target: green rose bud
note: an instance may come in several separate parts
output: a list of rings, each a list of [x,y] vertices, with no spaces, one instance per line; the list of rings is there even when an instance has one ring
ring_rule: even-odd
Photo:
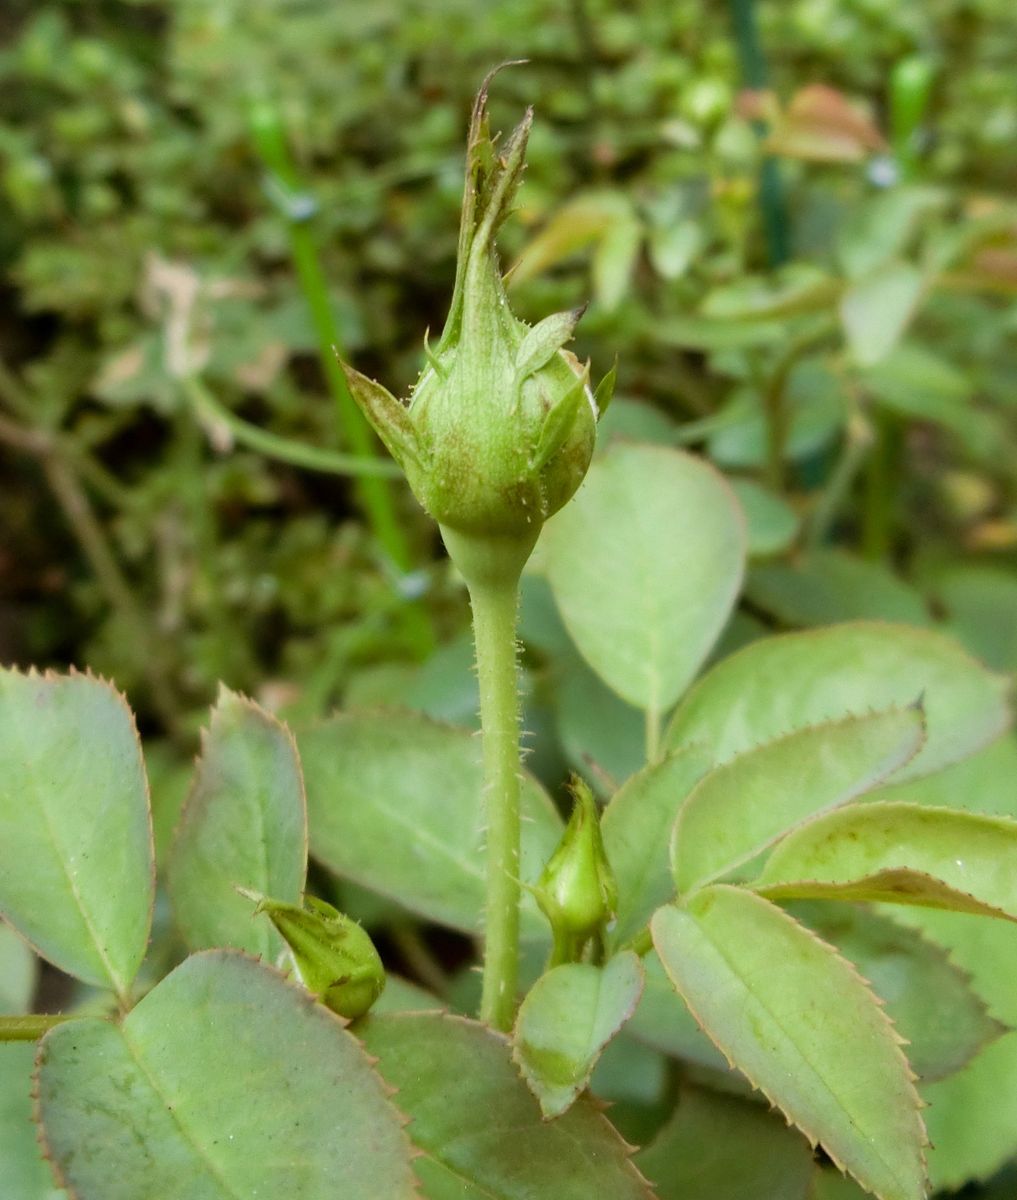
[[[349,1020],[366,1014],[386,986],[384,967],[369,935],[354,921],[324,901],[307,896],[301,906],[274,900],[244,889],[238,889],[244,895],[258,903],[254,914],[265,913],[288,945],[295,971],[301,983],[331,1010]]]
[[[550,923],[554,937],[553,965],[580,960],[587,945],[592,941],[597,955],[603,953],[603,935],[617,908],[617,885],[604,848],[597,805],[588,786],[576,776],[571,783],[575,802],[570,819],[559,845],[545,867],[533,891],[538,904]]]
[[[589,369],[565,349],[583,310],[554,314],[532,327],[515,317],[508,304],[494,238],[509,210],[522,174],[532,115],[530,110],[500,149],[490,135],[486,106],[489,75],[475,102],[470,129],[455,287],[449,316],[436,348],[424,344],[428,362],[405,405],[378,384],[345,366],[351,390],[379,435],[402,467],[418,500],[439,523],[452,557],[470,577],[469,547],[479,542],[516,547],[523,562],[531,551],[544,521],[570,499],[587,471],[594,447],[598,402],[589,386]],[[602,407],[609,399],[613,378],[597,391]]]

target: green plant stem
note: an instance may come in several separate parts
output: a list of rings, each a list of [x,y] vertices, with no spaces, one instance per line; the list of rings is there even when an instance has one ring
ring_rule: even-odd
[[[520,808],[519,706],[515,633],[518,604],[518,583],[474,583],[470,588],[477,659],[483,739],[484,791],[487,827],[487,891],[481,1019],[497,1029],[510,1030],[514,1017],[518,979],[519,917]]]
[[[647,926],[625,944],[622,948],[631,950],[640,956],[644,956],[652,950],[653,946],[652,935],[649,927]]]
[[[784,462],[790,423],[787,401],[787,388],[792,371],[802,358],[837,330],[833,322],[824,320],[816,327],[807,331],[793,341],[777,362],[763,389],[763,398],[767,421],[767,444],[766,481],[772,489],[782,494],[784,489]]]
[[[874,423],[874,442],[867,460],[864,482],[862,517],[862,551],[866,558],[879,561],[886,558],[891,548],[894,513],[894,481],[897,473],[898,441],[897,430],[892,423],[883,416]]]
[[[198,376],[190,376],[184,382],[185,391],[197,414],[208,421],[221,424],[233,435],[236,441],[270,458],[305,469],[344,476],[376,476],[382,478],[395,478],[401,476],[401,469],[393,462],[386,459],[366,459],[300,443],[260,428],[238,417],[217,400],[203,381]]]
[[[659,757],[661,725],[660,714],[656,708],[648,708],[645,713],[645,753],[647,764],[655,763]]]
[[[854,413],[848,420],[843,447],[826,485],[818,497],[808,522],[806,534],[806,541],[810,548],[821,547],[826,541],[831,527],[873,445],[874,436],[871,424],[861,413]]]
[[[770,267],[776,268],[785,263],[790,255],[789,225],[786,200],[778,162],[771,156],[765,156],[760,167],[759,188],[759,204],[766,240]],[[765,90],[768,85],[768,71],[757,28],[754,0],[729,0],[736,45],[745,86],[752,90]],[[761,141],[767,134],[766,122],[756,121],[752,125]]]
[[[278,108],[265,96],[252,105],[251,122],[255,143],[276,193],[292,202],[279,206],[286,222],[292,261],[315,330],[321,365],[335,404],[343,444],[351,448],[355,456],[366,460],[376,457],[377,449],[372,433],[351,394],[337,357],[344,354],[316,241],[308,221],[315,211],[313,200],[308,196],[291,155],[286,134]],[[379,544],[399,571],[406,572],[412,568],[412,556],[398,519],[391,493],[380,478],[365,476],[357,481],[357,495]]]
[[[12,1042],[35,1041],[41,1038],[46,1032],[60,1024],[76,1019],[74,1016],[33,1014],[24,1016],[0,1016],[0,1042]]]

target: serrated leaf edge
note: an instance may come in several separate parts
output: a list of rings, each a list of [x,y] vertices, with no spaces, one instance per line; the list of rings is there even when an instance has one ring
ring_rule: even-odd
[[[638,955],[631,951],[621,950],[598,969],[603,974],[610,962],[623,955],[630,955],[636,960],[638,975],[638,986],[605,1040],[596,1047],[589,1061],[588,1067],[576,1081],[568,1086],[571,1095],[564,1108],[548,1113],[543,1100],[533,1083],[523,1060],[518,1032],[523,1009],[533,992],[532,988],[521,1004],[511,1038],[511,1056],[519,1072],[520,1077],[536,1098],[541,1109],[542,1118],[546,1123],[565,1114],[588,1086],[592,1074],[603,1052],[634,1014],[645,988],[645,973]],[[582,966],[591,964],[562,964],[562,966],[577,965]],[[538,979],[534,985],[535,989],[542,980]]]
[[[509,1062],[515,1064],[512,1055],[512,1040],[509,1035],[493,1029],[477,1020],[445,1010],[421,1010],[414,1012],[379,1014],[376,1020],[397,1021],[401,1018],[420,1017],[460,1024],[480,1030],[487,1036],[502,1043],[508,1053]],[[609,1136],[621,1148],[625,1169],[645,1191],[645,1200],[657,1200],[653,1187],[635,1163],[633,1158],[639,1148],[626,1141],[605,1114],[603,1105],[591,1097],[590,1101],[596,1115],[606,1128]],[[541,1124],[549,1123],[541,1115]],[[425,1149],[421,1154],[428,1155]],[[408,1121],[412,1126],[412,1117]]]
[[[858,619],[810,629],[782,632],[765,640],[770,646],[776,641],[815,641],[844,630],[887,630],[904,639],[929,640],[947,646],[959,661],[973,667],[996,687],[999,698],[1005,703],[1003,722],[962,757],[938,764],[935,768],[912,778],[918,779],[937,772],[978,752],[1015,726],[1015,715],[1013,702],[1014,686],[1011,675],[993,671],[967,650],[962,644],[941,629],[916,627],[904,623],[872,619]],[[755,641],[742,647],[713,665],[707,673],[699,678],[685,694],[674,711],[662,738],[662,745],[672,750],[684,745],[699,742],[698,738],[681,741],[674,741],[674,731],[680,717],[717,674],[729,672],[733,665],[757,649],[761,642]],[[823,724],[840,718],[828,717],[811,724]],[[858,716],[866,714],[852,711],[846,714]],[[762,739],[759,745],[773,739]]]
[[[790,740],[820,731],[830,730],[876,717],[898,715],[913,711],[919,712],[920,737],[913,749],[890,769],[875,778],[871,784],[839,801],[795,822],[775,837],[741,858],[731,862],[721,871],[706,879],[699,881],[686,891],[689,895],[723,877],[726,873],[747,862],[817,818],[854,803],[861,797],[884,784],[915,758],[925,744],[927,737],[927,721],[921,698],[908,705],[895,705],[861,714],[852,714],[807,725],[759,742],[714,764],[692,788],[679,807],[670,835],[669,852],[672,873],[677,887],[676,846],[679,839],[679,828],[685,813],[696,794],[717,770],[731,766],[743,757]],[[678,747],[669,753],[689,747],[705,747],[703,742],[693,741]]]
[[[920,1133],[919,1147],[923,1188],[928,1193],[928,1166],[926,1150],[931,1145],[920,1111],[928,1106],[917,1089],[918,1080],[902,1048],[909,1043],[900,1035],[886,1011],[885,1003],[854,965],[833,946],[771,902],[767,901],[785,921],[796,927],[827,950],[833,958],[843,965],[872,1001],[890,1037],[893,1049],[903,1066],[909,1093],[914,1103],[914,1113]],[[796,1128],[804,1135],[813,1149],[820,1144],[840,1172],[857,1180],[864,1190],[869,1190],[830,1150],[812,1130],[790,1116],[771,1093],[762,1085],[758,1083],[737,1064],[711,1032],[670,974],[658,949],[657,954],[672,984],[700,1028],[725,1059],[731,1068],[736,1071],[766,1098],[772,1108],[783,1116],[788,1126]],[[725,884],[716,884],[710,886],[742,890]]]
[[[82,671],[72,664],[65,673],[48,668],[40,672],[33,664],[26,672],[15,666],[0,666],[0,674],[14,675],[24,679],[38,679],[48,683],[60,683],[73,678],[100,685],[108,691],[125,711],[128,719],[128,726],[133,735],[142,777],[148,829],[149,896],[147,914],[147,931],[144,949],[134,976],[143,962],[151,942],[156,899],[156,864],[151,789],[141,740],[134,713],[126,696],[112,680],[93,672],[89,666]],[[81,978],[43,952],[27,935],[16,929],[23,941],[42,959],[75,978]],[[13,929],[15,924],[6,913],[0,913]],[[110,974],[109,981],[115,985],[110,990],[117,991],[116,983]],[[125,983],[125,992],[129,989],[134,977]],[[84,979],[86,983],[95,986],[94,980]]]
[[[248,712],[275,732],[281,733],[294,758],[299,786],[299,802],[302,818],[302,852],[305,880],[310,851],[310,838],[306,788],[302,763],[295,735],[287,723],[246,695],[231,689],[220,682],[215,704],[210,707],[207,724],[202,726],[199,735],[199,751],[193,758],[193,772],[185,799],[171,837],[165,867],[166,881],[169,894],[173,926],[183,943],[194,953],[200,953],[208,947],[193,948],[180,923],[174,898],[172,881],[180,838],[183,830],[193,822],[203,765],[207,757],[210,744],[217,728],[224,719],[226,703],[234,705]]]
[[[228,948],[212,948],[189,954],[179,967],[196,958],[237,959],[245,961],[274,976],[294,994],[305,1012],[313,1014],[316,1019],[335,1024],[353,1042],[369,1068],[371,1078],[378,1087],[382,1100],[389,1106],[405,1142],[412,1194],[423,1200],[427,1200],[419,1180],[411,1165],[421,1154],[406,1132],[412,1120],[392,1101],[399,1091],[377,1070],[378,1058],[369,1054],[362,1041],[349,1028],[351,1023],[322,1004],[309,992],[281,970],[257,956],[238,949]],[[39,1041],[35,1054],[30,1095],[36,1140],[45,1161],[49,1164],[58,1185],[66,1190],[70,1200],[86,1200],[68,1182],[55,1158],[46,1137],[40,1090],[40,1075],[47,1042],[53,1030],[49,1030]],[[130,1014],[125,1012],[119,1021],[101,1017],[84,1018],[118,1026]],[[160,983],[175,972],[171,971]]]

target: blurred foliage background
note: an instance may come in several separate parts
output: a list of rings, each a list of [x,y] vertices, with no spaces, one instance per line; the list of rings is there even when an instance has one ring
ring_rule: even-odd
[[[618,360],[618,391],[600,440],[628,437],[694,448],[726,474],[747,511],[752,557],[744,598],[718,653],[770,632],[869,616],[947,628],[995,670],[1017,671],[1017,89],[1012,68],[1017,43],[1010,0],[937,0],[902,6],[875,0],[632,0],[517,0],[483,10],[462,0],[157,0],[5,0],[0,18],[0,661],[89,668],[115,678],[141,716],[161,849],[175,823],[200,725],[219,680],[300,721],[338,706],[397,702],[466,725],[477,719],[466,599],[434,532],[349,404],[330,347],[405,393],[423,363],[423,332],[441,330],[452,287],[467,114],[480,80],[499,61],[530,60],[498,77],[491,101],[496,124],[508,130],[528,103],[537,109],[526,180],[503,240],[516,309],[531,320],[590,300],[575,348],[602,373]],[[643,718],[600,684],[567,638],[540,570],[539,550],[524,589],[521,635],[532,769],[554,787],[574,765],[604,793],[643,762]],[[1012,811],[1017,742],[1009,736],[949,784],[982,791],[986,811]],[[369,922],[384,922],[412,972],[420,948],[390,909],[346,887],[343,906]],[[1012,1196],[1013,1174],[979,1195]]]
[[[219,678],[287,713],[310,717],[338,703],[397,699],[461,721],[474,719],[464,594],[443,563],[435,532],[372,446],[335,373],[331,341],[363,369],[408,388],[422,362],[422,331],[441,329],[453,279],[464,131],[470,100],[486,70],[507,58],[530,62],[498,77],[493,112],[506,129],[528,102],[538,113],[519,211],[504,236],[517,308],[531,318],[591,299],[576,348],[603,370],[618,358],[620,396],[603,432],[695,447],[729,476],[749,514],[755,563],[727,647],[769,630],[864,616],[946,623],[995,668],[1017,668],[1017,302],[1017,115],[1012,14],[1006,0],[939,0],[917,7],[848,0],[613,5],[602,0],[514,0],[478,18],[463,0],[141,2],[9,0],[0,16],[0,459],[4,497],[0,551],[0,653],[6,661],[87,665],[120,681],[149,733],[186,748]],[[528,582],[523,625],[532,713],[549,774],[596,742],[604,772],[624,775],[638,722],[592,681],[561,634],[538,573]],[[350,452],[375,476],[343,475]]]

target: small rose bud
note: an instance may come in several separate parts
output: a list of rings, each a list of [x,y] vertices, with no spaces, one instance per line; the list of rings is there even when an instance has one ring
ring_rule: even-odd
[[[450,312],[440,340],[433,349],[424,340],[427,363],[405,405],[376,383],[344,366],[350,388],[382,440],[402,466],[418,500],[439,523],[454,560],[463,540],[494,539],[523,546],[527,557],[544,521],[568,501],[586,474],[594,448],[598,406],[589,384],[589,369],[565,349],[583,310],[553,314],[532,327],[515,317],[508,304],[494,239],[509,210],[521,177],[532,116],[530,111],[500,148],[489,132],[486,102],[490,75],[475,101],[470,130],[455,287]]]
[[[385,986],[385,974],[382,962],[369,936],[360,925],[322,900],[306,896],[302,906],[277,901],[244,889],[237,889],[256,902],[255,915],[265,912],[287,944],[296,974],[303,985],[331,1010],[350,1020],[365,1014],[379,997]]]
[[[559,845],[545,867],[533,891],[538,904],[550,923],[554,937],[553,965],[580,960],[587,944],[592,941],[602,951],[604,933],[617,908],[617,885],[604,848],[597,805],[588,786],[576,776],[571,784],[575,802],[570,819]]]

